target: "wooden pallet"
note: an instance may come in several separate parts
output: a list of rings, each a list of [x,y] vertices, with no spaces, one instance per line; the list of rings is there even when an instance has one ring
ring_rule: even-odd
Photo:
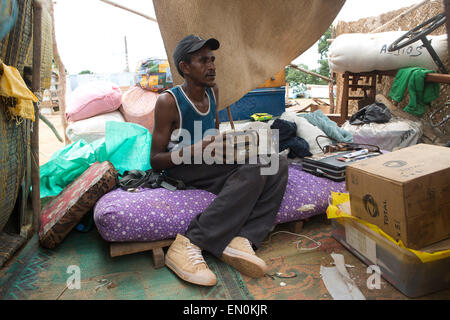
[[[164,267],[165,263],[164,258],[164,253],[163,248],[170,246],[174,239],[163,240],[150,242],[114,242],[110,244],[110,253],[111,257],[116,257],[136,253],[148,251],[152,251],[154,265],[156,269]]]
[[[175,239],[168,239],[166,240],[155,241],[149,242],[114,242],[110,243],[110,257],[116,257],[136,253],[148,251],[152,251],[153,260],[156,270],[165,266],[165,260],[163,248],[170,246]],[[303,226],[303,221],[296,221],[287,223],[281,225],[286,226],[290,232],[298,233],[302,230]]]

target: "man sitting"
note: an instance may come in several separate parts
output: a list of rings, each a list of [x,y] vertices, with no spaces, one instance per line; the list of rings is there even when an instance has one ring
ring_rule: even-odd
[[[226,262],[244,274],[253,277],[263,277],[267,269],[265,262],[257,256],[254,251],[272,229],[285,192],[288,176],[287,158],[278,157],[278,171],[272,175],[261,174],[261,169],[268,166],[260,162],[254,164],[220,163],[191,162],[202,155],[207,148],[213,149],[215,157],[224,157],[227,151],[231,150],[228,140],[218,133],[219,126],[218,111],[219,89],[215,82],[216,72],[214,50],[219,49],[219,41],[212,38],[205,40],[198,36],[190,35],[181,40],[176,47],[173,56],[177,70],[184,79],[184,83],[160,94],[155,107],[155,125],[152,138],[151,151],[151,167],[156,170],[165,170],[169,176],[182,180],[186,185],[211,192],[217,195],[215,199],[205,210],[191,221],[184,235],[179,234],[166,253],[166,265],[183,280],[199,285],[210,286],[217,284],[216,276],[208,267],[202,255],[202,250],[206,250],[216,257]],[[178,159],[185,159],[182,163]],[[226,150],[222,156],[222,150]]]

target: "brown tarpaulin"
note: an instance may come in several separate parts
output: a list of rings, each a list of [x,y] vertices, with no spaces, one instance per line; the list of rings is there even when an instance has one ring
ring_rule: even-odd
[[[178,74],[174,65],[172,55],[177,42],[190,33],[206,38],[213,37],[218,39],[222,45],[216,54],[217,81],[220,91],[220,110],[234,103],[249,91],[254,89],[276,74],[292,61],[314,44],[323,34],[332,22],[345,2],[345,0],[228,0],[153,0],[156,15],[174,78],[175,84],[180,84],[183,80]]]

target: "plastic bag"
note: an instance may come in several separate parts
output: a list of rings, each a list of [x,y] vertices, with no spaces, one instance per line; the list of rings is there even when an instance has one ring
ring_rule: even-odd
[[[58,195],[67,185],[79,176],[95,162],[110,161],[120,174],[127,170],[131,170],[136,169],[145,171],[151,169],[150,161],[151,135],[147,129],[137,124],[122,122],[106,121],[105,137],[89,143],[83,140],[78,141],[64,147],[53,154],[49,161],[40,167],[40,194],[41,198]]]
[[[450,250],[446,250],[430,253],[406,248],[402,241],[396,241],[391,237],[384,232],[377,226],[355,217],[345,211],[350,205],[350,198],[348,193],[331,192],[330,200],[330,204],[326,211],[328,219],[341,218],[350,219],[354,219],[358,222],[366,226],[373,231],[379,234],[388,240],[399,246],[404,249],[408,250],[414,254],[424,263],[442,259],[445,258],[450,257]]]
[[[155,92],[161,92],[170,88],[173,87],[173,80],[168,61],[163,59],[147,59],[141,62],[140,62],[137,68],[135,78],[135,83],[141,87],[141,88]]]

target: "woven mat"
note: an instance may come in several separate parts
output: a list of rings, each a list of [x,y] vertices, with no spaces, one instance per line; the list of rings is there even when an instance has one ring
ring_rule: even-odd
[[[332,22],[345,2],[345,0],[336,0],[332,1],[322,0],[285,0],[281,1],[265,0],[232,0],[222,1],[200,0],[153,0],[154,8],[170,64],[175,84],[182,83],[182,79],[177,73],[173,63],[172,55],[177,42],[190,33],[205,37],[216,37],[222,45],[216,53],[217,83],[220,89],[219,109],[225,108],[238,100],[249,91],[257,87],[273,76],[279,73],[283,68],[309,48],[320,38]]]
[[[0,232],[0,268],[8,261],[17,250],[17,249],[25,243],[26,239],[22,237],[19,235],[9,234],[4,232]]]
[[[33,0],[22,0],[17,1],[18,9],[18,17],[13,27],[10,31],[0,43],[0,59],[7,65],[16,67],[23,77],[23,70],[25,66],[32,66],[33,50],[32,40],[33,34],[33,20],[32,16],[33,10]],[[51,82],[53,50],[52,29],[52,21],[49,10],[50,6],[49,0],[41,0],[43,5],[42,18],[41,71],[41,89],[49,89]]]
[[[87,233],[72,231],[60,246],[54,250],[48,250],[39,246],[36,236],[30,241],[11,266],[5,270],[0,269],[0,300],[53,300],[57,299],[66,300],[195,300],[248,300],[253,298],[242,279],[240,273],[206,253],[204,257],[212,271],[217,275],[218,282],[216,286],[210,287],[203,287],[190,284],[181,280],[172,272],[168,268],[154,269],[150,251],[113,258],[109,257],[109,244],[103,240],[95,228]],[[79,290],[71,290],[66,288],[66,282],[68,277],[67,268],[72,265],[79,266],[80,270],[81,285]],[[109,285],[100,286],[103,282]]]
[[[27,133],[27,121],[17,124],[15,120],[9,120],[5,111],[6,107],[0,99],[0,231],[2,231],[4,226],[7,222],[14,208],[18,194],[19,188],[25,174],[27,158],[27,145],[29,145],[29,139]]]

